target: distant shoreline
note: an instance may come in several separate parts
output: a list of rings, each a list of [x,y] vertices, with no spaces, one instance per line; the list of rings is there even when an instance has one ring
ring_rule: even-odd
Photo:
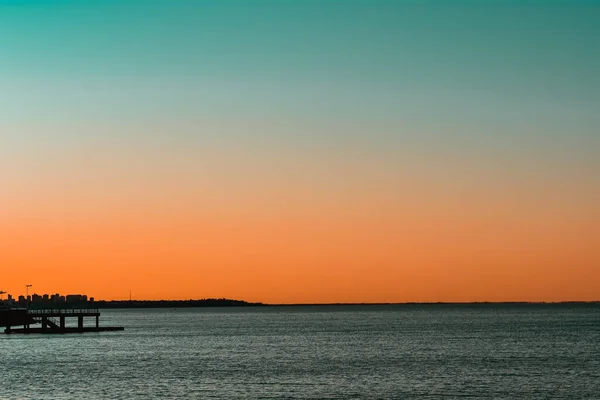
[[[218,299],[210,298],[211,299],[183,300],[100,300],[87,302],[43,303],[30,303],[28,308],[35,309],[76,308],[119,309],[148,308],[212,308],[235,307],[272,307],[287,308],[310,307],[386,307],[491,307],[514,306],[520,307],[533,306],[579,306],[600,305],[600,301],[573,301],[551,302],[439,302],[363,303],[295,303],[291,304],[251,302],[240,300],[222,298]],[[24,304],[9,304],[0,301],[0,306],[7,308],[18,306],[25,308]]]
[[[600,301],[574,301],[552,302],[417,302],[395,303],[316,303],[274,304],[255,302],[247,302],[242,300],[220,299],[204,299],[200,300],[128,300],[96,301],[92,306],[103,309],[120,308],[171,308],[226,307],[335,307],[348,306],[352,307],[357,306],[514,306],[567,305],[600,305]]]
[[[263,307],[267,304],[247,302],[242,300],[224,299],[201,299],[199,300],[113,300],[109,301],[101,300],[88,304],[88,306],[92,306],[96,308],[104,309],[111,308],[181,308],[204,307]]]

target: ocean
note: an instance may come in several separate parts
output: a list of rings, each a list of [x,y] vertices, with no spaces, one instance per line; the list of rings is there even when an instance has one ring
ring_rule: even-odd
[[[489,305],[316,306],[245,308],[143,309],[102,310],[101,325],[125,325],[125,332],[114,332],[56,335],[0,335],[0,399],[358,399],[437,399],[441,398],[502,399],[600,399],[600,304],[526,305]]]

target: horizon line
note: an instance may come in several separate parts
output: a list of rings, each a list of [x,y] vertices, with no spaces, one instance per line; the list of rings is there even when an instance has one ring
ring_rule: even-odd
[[[126,299],[95,300],[95,302],[160,302],[193,302],[209,300],[217,300],[243,302],[250,304],[258,304],[272,306],[316,306],[339,305],[439,305],[458,305],[481,304],[589,304],[600,303],[600,300],[575,300],[553,301],[464,301],[410,302],[337,302],[323,303],[319,302],[315,303],[265,303],[258,301],[249,301],[236,299],[222,298],[203,298],[199,299],[159,299],[155,300],[147,299],[130,300]]]

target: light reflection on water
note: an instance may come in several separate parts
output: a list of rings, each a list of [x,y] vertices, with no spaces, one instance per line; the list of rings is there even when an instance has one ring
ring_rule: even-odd
[[[125,325],[125,332],[116,332],[58,335],[0,335],[0,399],[235,398],[438,398],[442,397],[507,398],[600,398],[600,305],[462,306],[427,306],[307,307],[117,310],[102,310],[101,325]]]

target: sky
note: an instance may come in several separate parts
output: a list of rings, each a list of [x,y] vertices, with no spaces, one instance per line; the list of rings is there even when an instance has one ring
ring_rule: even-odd
[[[0,0],[0,288],[18,297],[31,284],[30,293],[83,293],[103,299],[148,299],[231,298],[272,303],[532,301],[600,300],[600,1],[571,1],[245,0]]]

